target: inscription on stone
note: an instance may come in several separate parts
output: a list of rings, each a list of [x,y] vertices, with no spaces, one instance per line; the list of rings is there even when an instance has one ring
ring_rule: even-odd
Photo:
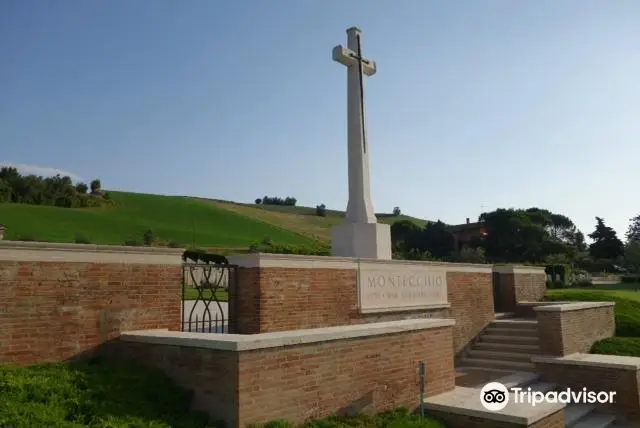
[[[402,265],[401,264],[387,265],[360,263],[358,280],[360,311],[399,311],[444,305],[448,303],[447,294],[446,271],[438,267]]]

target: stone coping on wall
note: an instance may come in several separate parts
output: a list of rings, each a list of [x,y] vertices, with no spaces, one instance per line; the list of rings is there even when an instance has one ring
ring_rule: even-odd
[[[546,275],[545,271],[545,267],[541,266],[534,266],[512,265],[493,265],[493,272],[503,274],[535,274]]]
[[[165,265],[182,265],[182,256],[184,249],[148,247],[119,246],[84,244],[58,243],[11,241],[0,241],[0,261],[33,262],[69,262],[102,263],[154,264]]]
[[[146,330],[123,332],[120,336],[120,340],[130,342],[147,343],[228,351],[243,351],[314,343],[357,338],[377,336],[446,327],[452,327],[456,321],[452,319],[414,319],[412,320],[405,320],[310,329],[255,334],[251,335],[181,332],[163,330]]]
[[[534,307],[534,311],[539,312],[565,312],[582,310],[600,308],[611,307],[615,306],[615,302],[573,302],[571,303],[567,303],[546,305],[542,305]]]
[[[431,261],[391,260],[321,256],[297,255],[265,253],[250,253],[252,254],[232,255],[227,257],[230,263],[247,268],[275,268],[308,269],[342,269],[355,270],[359,268],[360,264],[373,264],[402,266],[431,267],[443,268],[448,272],[492,273],[493,266],[488,264],[451,263]]]
[[[635,371],[640,370],[640,357],[620,356],[614,355],[575,353],[561,357],[539,356],[532,356],[531,360],[533,363],[548,364],[597,367],[604,368],[608,368],[625,369]]]

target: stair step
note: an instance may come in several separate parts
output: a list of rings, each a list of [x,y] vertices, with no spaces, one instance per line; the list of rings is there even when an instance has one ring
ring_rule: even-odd
[[[532,384],[536,383],[539,378],[538,374],[531,372],[523,372],[515,372],[498,379],[495,381],[500,383],[509,389],[517,387],[524,388]]]
[[[540,354],[540,349],[538,345],[524,344],[484,342],[478,342],[472,346],[472,349],[482,350],[501,351],[513,353]]]
[[[514,353],[495,350],[485,350],[472,348],[469,352],[469,356],[476,358],[487,359],[493,359],[507,361],[516,361],[531,362],[531,358],[532,354],[521,352],[514,352]]]
[[[578,421],[585,417],[588,414],[594,410],[595,406],[588,404],[583,404],[573,403],[575,404],[570,404],[565,407],[564,412],[565,426],[570,427]]]
[[[538,324],[537,321],[517,320],[507,320],[509,319],[502,320],[498,319],[491,322],[490,327],[506,328],[529,329],[537,329]]]
[[[529,371],[534,369],[534,365],[530,363],[524,362],[505,361],[488,359],[468,358],[468,357],[461,360],[464,365],[468,366],[477,367],[481,367],[489,369],[494,368],[508,368],[516,370],[525,371]]]
[[[518,328],[496,327],[490,327],[485,330],[485,334],[492,335],[515,336],[535,337],[536,339],[538,336],[538,329],[522,328]]]
[[[530,344],[538,344],[538,336],[508,336],[493,334],[488,334],[481,336],[480,341],[490,342],[495,343],[510,343],[514,342]]]
[[[525,388],[522,389],[527,390],[531,387],[531,391],[546,393],[557,389],[557,384],[553,383],[545,382],[536,382],[534,383],[529,385]]]
[[[606,428],[611,427],[613,428],[613,424],[616,419],[616,416],[603,413],[592,413],[583,418],[578,421],[573,425],[569,426],[571,428]]]

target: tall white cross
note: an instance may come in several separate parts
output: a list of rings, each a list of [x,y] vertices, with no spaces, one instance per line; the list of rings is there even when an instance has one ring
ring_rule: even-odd
[[[360,35],[361,31],[357,27],[352,27],[347,30],[347,48],[340,46],[334,47],[332,54],[333,60],[347,66],[347,100],[348,122],[348,162],[349,196],[346,215],[348,223],[368,224],[377,223],[371,200],[369,163],[365,115],[363,75],[370,76],[376,74],[376,63],[363,57],[362,53]]]

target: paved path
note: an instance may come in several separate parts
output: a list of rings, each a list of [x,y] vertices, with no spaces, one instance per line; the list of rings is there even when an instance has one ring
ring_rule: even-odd
[[[191,331],[203,331],[203,325],[202,320],[205,319],[204,328],[208,332],[211,325],[211,332],[226,332],[228,325],[228,302],[219,302],[220,307],[214,300],[209,305],[209,312],[205,315],[205,302],[192,300],[183,302],[184,312],[184,330],[189,332],[189,321],[191,321]],[[209,323],[209,313],[211,321]],[[191,312],[193,308],[193,314]]]

